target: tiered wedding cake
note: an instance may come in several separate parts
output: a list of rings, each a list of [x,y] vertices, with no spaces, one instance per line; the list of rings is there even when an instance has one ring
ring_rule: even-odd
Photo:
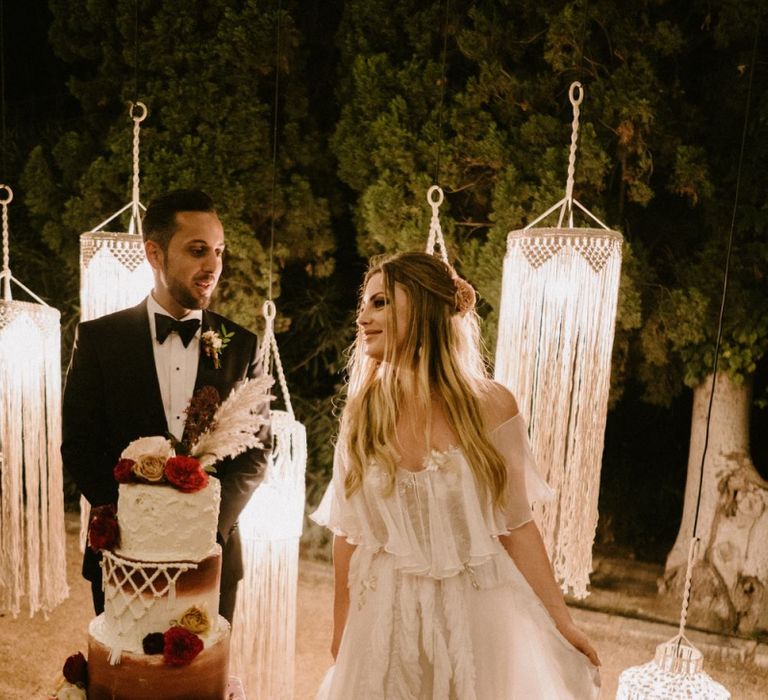
[[[220,496],[219,479],[211,478],[205,488],[193,493],[184,493],[169,485],[126,483],[120,485],[118,502],[119,544],[113,551],[103,550],[104,565],[105,612],[94,619],[89,627],[88,672],[88,700],[127,700],[193,698],[201,700],[220,700],[224,697],[228,679],[229,623],[217,614],[221,564],[221,547],[215,542]]]
[[[105,600],[104,612],[89,623],[88,660],[79,652],[67,658],[54,697],[61,700],[222,700],[228,691],[229,623],[218,614],[222,552],[216,538],[222,484],[209,474],[215,464],[252,448],[264,448],[260,435],[269,420],[268,405],[272,377],[264,376],[243,381],[222,404],[215,388],[206,386],[196,391],[186,412],[185,443],[159,436],[137,438],[126,447],[112,473],[118,484],[118,504],[93,508],[88,533],[89,547],[101,553]]]

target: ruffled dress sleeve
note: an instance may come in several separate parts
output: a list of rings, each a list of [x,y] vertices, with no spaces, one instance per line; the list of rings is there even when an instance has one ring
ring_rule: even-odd
[[[505,506],[502,513],[505,527],[510,531],[532,520],[532,503],[537,502],[544,502],[552,500],[554,493],[539,472],[531,450],[524,418],[519,414],[503,423],[493,430],[490,436],[493,444],[503,457],[507,467],[507,485]]]
[[[366,530],[364,526],[364,514],[360,513],[360,508],[365,506],[353,495],[352,499],[347,499],[344,492],[344,485],[346,474],[346,469],[341,448],[337,443],[334,453],[333,474],[318,508],[309,516],[314,522],[329,529],[336,535],[345,537],[353,544],[362,544],[363,534]]]

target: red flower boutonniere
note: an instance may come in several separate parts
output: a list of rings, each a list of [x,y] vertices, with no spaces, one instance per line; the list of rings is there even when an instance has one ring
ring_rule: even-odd
[[[220,356],[229,343],[234,334],[234,331],[227,332],[223,323],[221,326],[220,333],[214,330],[210,329],[202,333],[201,338],[202,347],[205,355],[211,358],[215,369],[219,369],[221,365],[220,360]]]

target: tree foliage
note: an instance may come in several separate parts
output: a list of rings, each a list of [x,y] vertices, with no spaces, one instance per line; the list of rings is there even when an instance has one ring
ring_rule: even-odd
[[[572,80],[584,83],[574,195],[600,217],[625,233],[628,241],[619,310],[614,380],[620,380],[629,362],[646,379],[649,399],[667,401],[679,388],[682,375],[690,385],[710,366],[723,263],[724,213],[732,201],[737,137],[743,112],[752,36],[758,10],[743,3],[615,2],[408,2],[395,4],[362,0],[347,3],[340,30],[341,76],[338,92],[342,108],[332,143],[339,160],[339,176],[358,194],[355,213],[363,253],[418,247],[426,239],[429,211],[423,198],[441,159],[437,180],[446,192],[442,223],[458,265],[478,287],[486,303],[492,332],[500,291],[500,274],[507,233],[535,218],[563,195],[571,117],[567,93]],[[725,350],[726,369],[735,373],[752,371],[768,342],[765,317],[768,295],[759,295],[762,278],[757,260],[764,260],[766,194],[758,185],[766,164],[765,111],[766,77],[763,70],[755,87],[762,103],[750,121],[750,152],[744,167],[743,197],[738,232],[743,244],[736,263]],[[445,40],[445,71],[440,60]],[[641,339],[636,331],[647,318]]]
[[[302,259],[315,276],[327,276],[333,270],[333,241],[327,200],[315,195],[313,180],[325,168],[302,77],[306,62],[299,33],[288,10],[280,15],[280,47],[276,45],[277,10],[252,1],[184,2],[74,2],[53,0],[50,39],[60,57],[71,65],[70,89],[82,107],[82,122],[77,129],[66,129],[53,144],[41,144],[31,154],[25,172],[28,206],[41,226],[45,242],[74,275],[77,268],[77,234],[90,228],[131,200],[132,127],[127,104],[140,98],[151,111],[141,131],[141,187],[143,201],[175,187],[199,187],[209,192],[218,205],[228,238],[227,268],[218,297],[218,308],[251,327],[259,321],[261,301],[269,293],[270,243],[274,236],[273,294],[279,295],[279,271],[290,259]],[[274,99],[277,55],[279,59],[278,152],[273,154]]]

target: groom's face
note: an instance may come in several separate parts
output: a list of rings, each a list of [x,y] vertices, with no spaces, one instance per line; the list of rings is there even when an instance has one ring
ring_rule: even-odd
[[[208,307],[221,273],[224,248],[224,231],[217,215],[211,212],[178,212],[176,216],[176,230],[169,242],[167,250],[163,251],[159,245],[148,242],[147,254],[155,273],[155,297],[168,311],[179,317],[191,309],[203,309]]]

